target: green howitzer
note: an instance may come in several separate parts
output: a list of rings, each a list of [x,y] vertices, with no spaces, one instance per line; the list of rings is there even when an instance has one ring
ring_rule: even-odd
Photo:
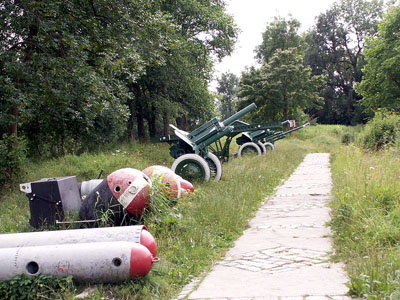
[[[170,126],[174,129],[175,135],[163,136],[157,139],[160,142],[166,142],[173,144],[170,148],[170,155],[176,159],[171,168],[174,171],[179,175],[189,180],[194,180],[199,179],[208,181],[212,174],[215,180],[219,180],[222,174],[222,166],[220,161],[216,155],[209,151],[209,146],[219,140],[223,137],[229,135],[234,129],[233,123],[243,116],[256,108],[256,105],[253,103],[231,116],[225,120],[221,121],[216,117],[191,132],[186,132],[177,128],[170,124]]]
[[[230,155],[230,146],[231,142],[236,135],[247,132],[256,136],[264,134],[272,129],[281,128],[290,121],[256,124],[250,124],[237,120],[257,107],[255,104],[251,104],[225,120],[221,121],[217,118],[210,120],[191,132],[186,132],[170,125],[174,130],[175,134],[166,136],[159,137],[157,141],[172,144],[170,148],[170,154],[175,160],[171,168],[177,174],[188,180],[209,180],[211,176],[216,180],[220,180],[222,173],[222,167],[221,162],[228,162]],[[250,153],[261,154],[267,152],[262,143],[246,142],[239,150],[238,155]]]
[[[310,125],[308,121],[307,123],[292,129],[285,131],[274,131],[269,129],[265,130],[262,130],[254,132],[249,132],[243,133],[240,137],[236,139],[236,143],[241,146],[245,144],[250,142],[255,143],[261,147],[262,144],[265,148],[264,150],[275,150],[275,142],[286,137],[290,133],[294,132]],[[289,124],[289,121],[283,121],[281,126],[282,128],[285,124]]]

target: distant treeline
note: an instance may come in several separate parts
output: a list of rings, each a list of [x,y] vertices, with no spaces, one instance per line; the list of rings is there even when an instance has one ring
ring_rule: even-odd
[[[168,134],[168,124],[177,122],[179,126],[186,128],[193,122],[210,117],[213,110],[213,98],[208,89],[208,83],[211,76],[213,60],[230,54],[237,37],[237,29],[231,17],[224,12],[224,1],[168,0],[95,0],[77,1],[12,0],[0,2],[0,94],[1,101],[0,120],[0,136],[18,135],[24,137],[31,154],[48,155],[82,151],[124,139],[141,140],[159,133]]]
[[[66,0],[10,0],[0,2],[0,183],[17,170],[24,155],[48,157],[70,153],[79,153],[121,141],[137,140],[142,141],[159,134],[169,134],[169,122],[187,130],[216,114],[215,97],[208,88],[215,62],[231,53],[239,32],[232,18],[225,11],[225,1],[219,0]],[[262,44],[256,48],[256,57],[261,66],[246,70],[240,78],[227,73],[219,80],[218,95],[221,115],[225,117],[251,102],[255,102],[259,108],[250,118],[255,121],[316,118],[321,123],[355,124],[365,122],[376,108],[399,109],[399,7],[392,8],[388,13],[383,1],[341,0],[316,18],[315,25],[305,34],[299,34],[300,23],[296,19],[278,17],[265,28]]]
[[[277,17],[267,26],[263,34],[263,41],[255,50],[259,67],[253,67],[245,71],[240,78],[230,73],[223,74],[219,81],[219,88],[222,114],[228,114],[235,108],[241,108],[253,102],[257,104],[258,109],[252,116],[253,121],[296,119],[302,121],[312,118],[323,124],[339,124],[352,125],[365,123],[377,109],[386,109],[397,112],[400,110],[400,8],[392,2],[356,0],[344,0],[335,2],[330,9],[317,17],[313,26],[303,34],[299,33],[300,23],[296,19]]]

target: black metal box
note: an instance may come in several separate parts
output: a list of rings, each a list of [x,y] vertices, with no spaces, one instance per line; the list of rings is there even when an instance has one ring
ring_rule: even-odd
[[[78,184],[75,176],[71,176],[67,177],[45,178],[33,182],[20,184],[20,190],[26,193],[29,200],[29,203],[31,218],[29,222],[33,227],[37,228],[44,225],[54,225],[58,221],[62,221],[67,213],[72,212],[79,211],[81,205],[81,201]]]

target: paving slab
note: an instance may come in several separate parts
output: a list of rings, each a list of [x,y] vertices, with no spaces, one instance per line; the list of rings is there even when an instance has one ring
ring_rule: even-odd
[[[332,185],[329,160],[329,154],[325,153],[308,154],[289,179],[284,182],[276,191],[275,195],[265,202],[258,211],[254,219],[249,222],[249,227],[235,243],[234,247],[228,251],[224,260],[217,263],[204,279],[196,279],[183,289],[178,299],[194,299],[276,300],[346,300],[351,298],[347,296],[348,290],[346,284],[349,280],[341,263],[335,263],[331,261],[332,250],[331,231],[326,225],[330,218],[330,211],[327,205],[331,198],[331,189]]]

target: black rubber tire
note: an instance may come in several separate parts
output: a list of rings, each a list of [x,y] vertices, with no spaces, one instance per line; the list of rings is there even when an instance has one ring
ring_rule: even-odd
[[[212,171],[214,166],[215,166],[215,173],[212,172],[211,177],[212,179],[213,177],[214,181],[218,181],[221,179],[222,173],[222,165],[220,161],[216,155],[210,152],[209,151],[207,159],[206,160],[209,166],[210,166],[210,170]]]
[[[183,178],[191,182],[196,180],[205,181],[210,181],[210,168],[208,164],[205,159],[200,156],[196,154],[185,154],[177,158],[172,165],[171,168],[175,173],[179,175]],[[197,172],[197,175],[192,172]]]
[[[261,155],[261,150],[259,146],[255,143],[253,142],[249,142],[242,145],[241,146],[238,151],[238,157],[242,157],[244,153],[244,152],[248,152],[245,150],[249,150],[254,152],[254,154],[257,153],[259,155]]]

